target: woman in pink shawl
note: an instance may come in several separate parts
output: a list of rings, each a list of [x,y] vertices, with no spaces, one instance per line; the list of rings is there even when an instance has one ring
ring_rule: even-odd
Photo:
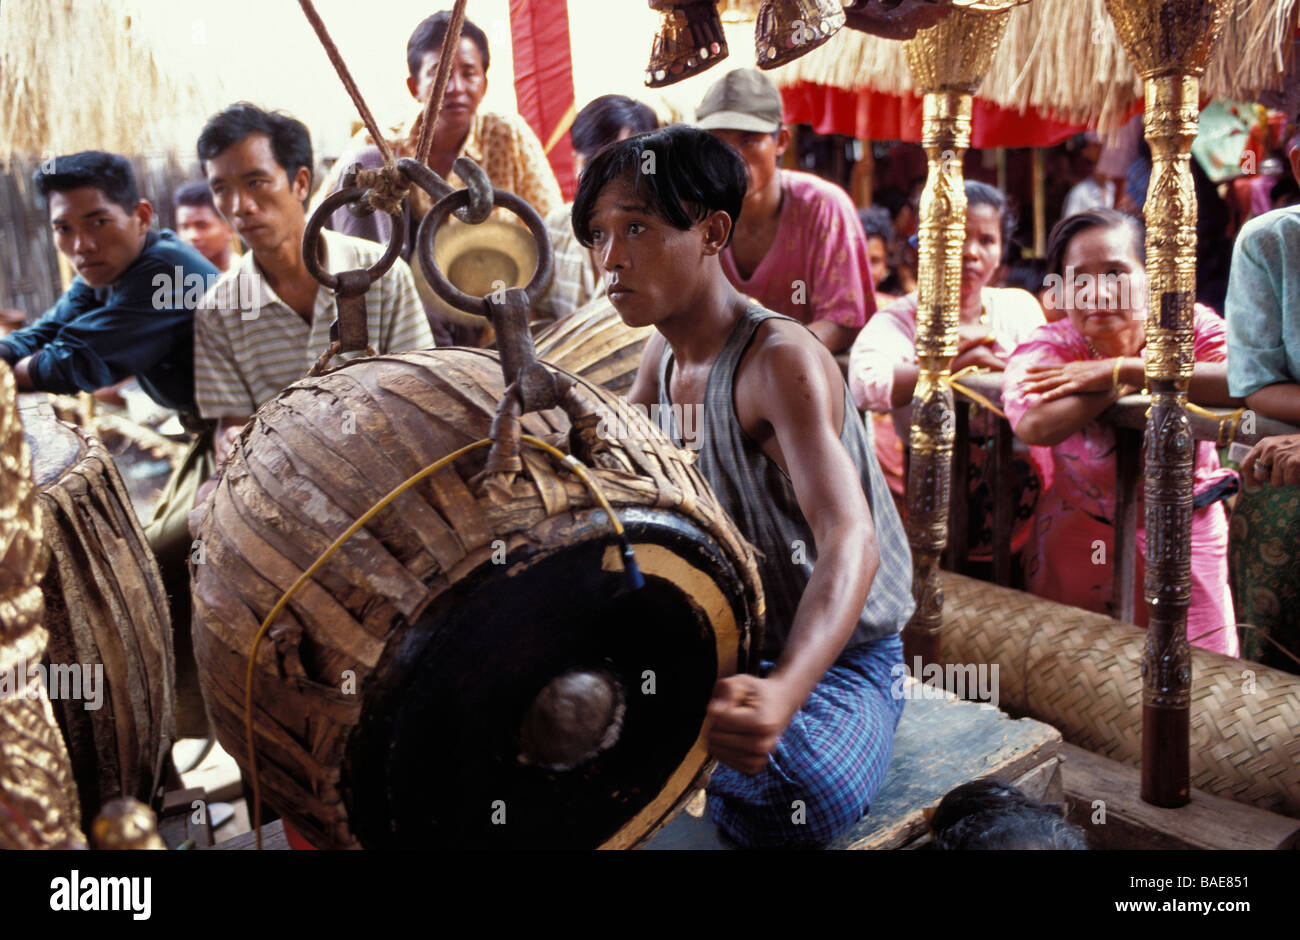
[[[1115,500],[1115,435],[1111,428],[1095,419],[1120,397],[1143,386],[1147,287],[1144,266],[1144,235],[1140,221],[1112,210],[1092,210],[1060,220],[1049,236],[1048,275],[1056,307],[1068,317],[1040,328],[1013,352],[1004,374],[1004,409],[1018,436],[1029,444],[1052,447],[1054,480],[1039,503],[1034,535],[1025,553],[1026,587],[1033,594],[1103,613],[1111,613]],[[1197,509],[1193,517],[1191,547],[1191,596],[1187,627],[1191,644],[1235,657],[1239,653],[1228,583],[1227,558],[1228,532],[1222,497],[1235,490],[1235,472],[1221,468],[1214,444],[1197,443],[1194,476]],[[1231,404],[1226,382],[1226,337],[1223,321],[1205,306],[1195,306],[1194,370],[1188,397],[1205,404]],[[1141,585],[1145,547],[1143,508],[1139,506],[1137,585]],[[1147,625],[1146,605],[1136,604],[1138,625]]]

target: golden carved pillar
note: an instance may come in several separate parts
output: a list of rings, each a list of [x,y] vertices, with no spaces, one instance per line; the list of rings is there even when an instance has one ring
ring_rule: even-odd
[[[1145,434],[1146,566],[1144,591],[1149,610],[1149,627],[1142,665],[1144,685],[1141,797],[1148,802],[1165,807],[1183,806],[1189,799],[1189,719],[1191,664],[1185,621],[1190,599],[1190,551],[1195,443],[1186,414],[1187,387],[1192,373],[1197,204],[1190,169],[1190,145],[1197,132],[1199,83],[1214,42],[1232,6],[1232,0],[1106,0],[1125,49],[1145,83],[1145,133],[1152,152],[1152,170],[1146,204],[1146,270],[1149,286],[1146,371],[1152,401]]]
[[[40,665],[46,648],[46,633],[41,624],[44,608],[40,580],[45,568],[40,524],[28,453],[16,407],[15,384],[9,368],[0,363],[0,848],[81,848],[86,845],[79,829],[80,812],[68,754],[43,684],[28,668]]]
[[[909,542],[913,553],[915,614],[904,631],[905,660],[910,664],[917,655],[927,662],[939,660],[942,595],[936,576],[947,541],[955,422],[953,399],[948,382],[951,362],[958,349],[961,256],[965,235],[966,202],[961,160],[970,142],[973,94],[988,68],[1007,24],[1010,8],[1023,0],[1007,0],[973,9],[957,8],[936,26],[921,31],[906,43],[906,55],[918,90],[924,95],[922,143],[928,156],[928,175],[920,206],[916,348],[920,367],[912,405],[911,453],[907,492]]]

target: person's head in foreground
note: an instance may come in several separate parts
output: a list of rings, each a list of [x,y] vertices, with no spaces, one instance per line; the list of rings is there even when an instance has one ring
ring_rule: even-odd
[[[609,299],[628,325],[650,325],[690,315],[691,310],[731,290],[717,257],[730,241],[747,188],[745,165],[731,148],[699,128],[675,125],[612,144],[592,158],[581,177],[572,212],[574,231],[582,245],[592,249],[605,274]]]
[[[270,253],[286,249],[291,242],[296,252],[305,226],[305,203],[311,187],[313,162],[310,136],[304,124],[285,114],[268,112],[242,101],[211,117],[198,138],[197,154],[219,211],[255,253]]]
[[[659,122],[655,112],[646,104],[626,96],[611,94],[595,98],[579,111],[570,130],[570,139],[575,152],[577,169],[580,174],[590,160],[606,145],[659,128]]]
[[[981,780],[960,785],[944,796],[930,821],[935,848],[945,850],[1079,850],[1088,848],[1083,832],[1063,818],[1058,809],[1030,798],[1016,788],[997,780]]]
[[[1044,305],[1063,311],[1074,327],[1101,355],[1130,355],[1143,331],[1147,312],[1147,282],[1145,270],[1145,233],[1141,222],[1135,217],[1109,209],[1092,209],[1060,220],[1050,232],[1047,249],[1047,273],[1043,298]]]
[[[123,156],[97,151],[86,151],[44,161],[32,176],[38,200],[47,208],[56,246],[88,285],[96,289],[114,284],[142,252],[153,217],[153,206],[146,200],[140,198],[131,165]]]
[[[778,89],[766,75],[757,69],[738,69],[730,72],[712,86],[697,109],[697,125],[735,149],[745,163],[750,194],[759,193],[768,187],[777,176],[778,162],[790,143],[790,133],[783,123],[782,101]]]
[[[217,210],[208,184],[202,180],[186,184],[178,189],[173,197],[177,232],[180,238],[191,245],[220,270],[225,270],[229,265],[233,230]]]

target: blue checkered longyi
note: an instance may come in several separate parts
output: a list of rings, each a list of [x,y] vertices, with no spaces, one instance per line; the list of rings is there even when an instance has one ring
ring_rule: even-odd
[[[753,776],[719,764],[707,788],[710,817],[726,837],[742,847],[814,847],[826,844],[858,821],[883,784],[892,755],[895,733],[905,701],[890,694],[893,667],[902,663],[902,639],[897,634],[878,640],[847,649],[827,671],[781,738],[765,771]],[[764,662],[763,673],[773,664]]]

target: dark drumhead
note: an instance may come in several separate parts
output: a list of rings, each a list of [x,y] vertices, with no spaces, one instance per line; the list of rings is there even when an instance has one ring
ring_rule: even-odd
[[[645,559],[646,586],[627,594],[621,567],[609,563],[607,530],[532,559],[511,555],[508,565],[486,565],[436,600],[390,649],[376,673],[385,677],[368,696],[344,764],[344,792],[353,831],[367,848],[494,848],[589,849],[609,843],[633,844],[648,836],[672,807],[651,805],[695,745],[718,671],[718,643],[701,597],[690,597],[692,575],[673,583],[655,575],[649,556],[677,558],[673,565],[716,584],[738,624],[746,619],[744,587],[713,540],[689,521],[663,512],[639,509],[623,513],[631,540]],[[557,678],[578,669],[608,678],[624,705],[613,743],[569,769],[558,769],[527,760],[523,728],[539,694]]]

